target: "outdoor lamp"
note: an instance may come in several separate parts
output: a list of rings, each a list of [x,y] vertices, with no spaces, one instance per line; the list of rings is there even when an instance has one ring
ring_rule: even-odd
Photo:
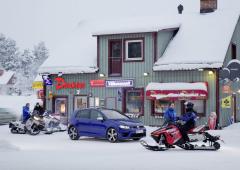
[[[101,73],[100,72],[99,77],[105,77],[105,74]]]
[[[213,71],[209,71],[208,73],[209,75],[213,75]]]
[[[149,76],[149,73],[148,72],[144,72],[143,75],[143,76],[147,77],[145,76]]]

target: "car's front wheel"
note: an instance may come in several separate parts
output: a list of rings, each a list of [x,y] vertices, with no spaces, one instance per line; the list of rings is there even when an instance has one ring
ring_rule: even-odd
[[[68,131],[68,132],[70,139],[74,140],[78,140],[80,137],[79,133],[78,135],[78,130],[73,126],[71,126]]]
[[[118,141],[118,134],[116,130],[116,129],[113,128],[109,128],[107,132],[107,137],[108,141],[114,143]]]

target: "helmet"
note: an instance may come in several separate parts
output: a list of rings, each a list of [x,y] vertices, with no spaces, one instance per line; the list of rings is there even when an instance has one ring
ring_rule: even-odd
[[[193,108],[194,104],[191,102],[186,102],[185,104],[186,108]]]

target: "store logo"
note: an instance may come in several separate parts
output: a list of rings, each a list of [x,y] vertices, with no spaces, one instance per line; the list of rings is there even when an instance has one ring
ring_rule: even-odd
[[[106,80],[106,87],[133,87],[134,85],[134,81],[132,80]]]
[[[72,89],[76,88],[80,89],[85,88],[85,83],[83,82],[65,82],[65,81],[62,77],[59,77],[55,78],[56,83],[57,82],[56,86],[56,90],[65,89],[70,89],[68,88]]]

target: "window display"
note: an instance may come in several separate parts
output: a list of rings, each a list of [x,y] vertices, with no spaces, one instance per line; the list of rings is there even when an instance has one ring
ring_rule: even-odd
[[[55,103],[54,111],[56,115],[60,117],[60,119],[63,124],[67,124],[67,107],[68,103],[67,102],[67,98],[61,97],[57,97],[59,98],[55,98],[55,100],[54,105]]]
[[[156,115],[161,115],[162,116],[166,110],[167,110],[169,105],[171,102],[170,101],[162,100],[155,100],[153,105],[154,105],[153,109],[154,107],[153,114]]]
[[[143,113],[143,104],[144,106],[143,99],[143,94],[142,90],[127,90],[126,93],[126,112],[129,113]]]
[[[78,109],[87,108],[88,106],[88,100],[87,96],[75,96],[74,99],[74,109]]]

